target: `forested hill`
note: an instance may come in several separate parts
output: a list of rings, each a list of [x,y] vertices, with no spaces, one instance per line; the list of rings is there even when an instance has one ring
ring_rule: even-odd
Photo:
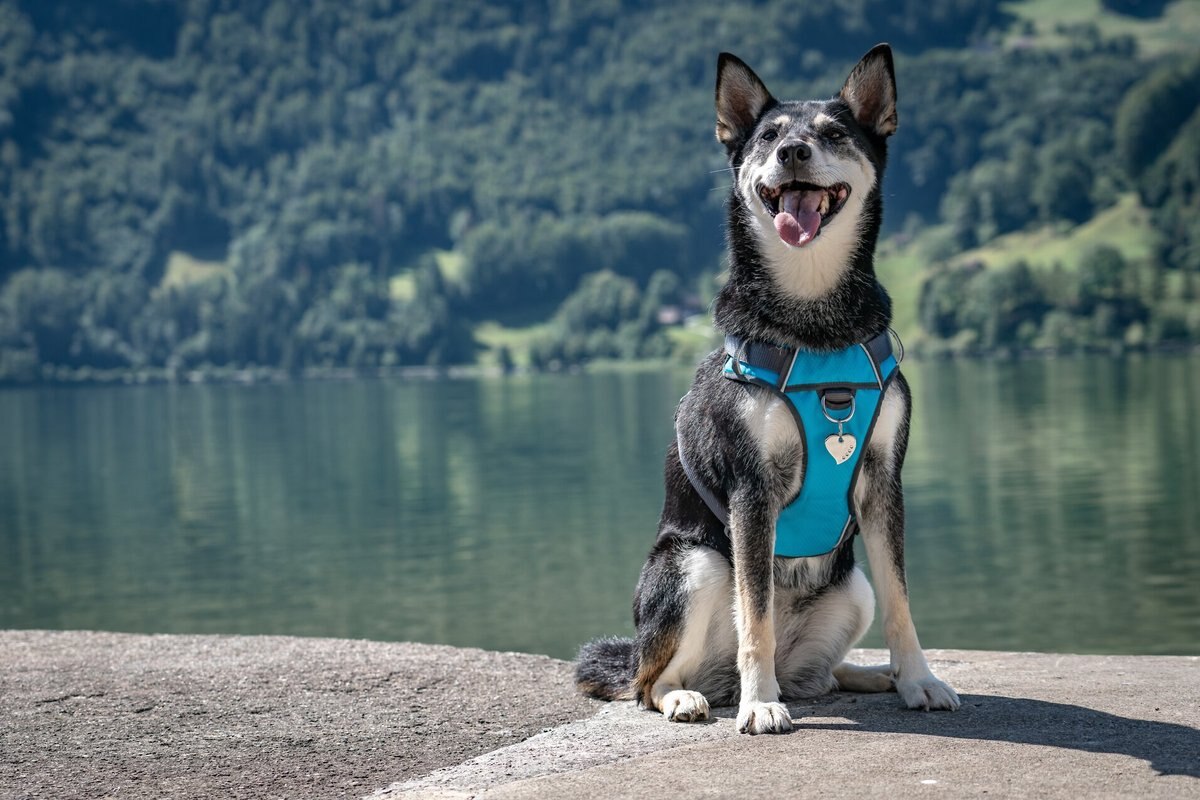
[[[859,54],[883,39],[896,47],[901,121],[887,177],[888,242],[882,263],[915,334],[933,350],[1155,344],[1199,339],[1200,208],[1200,68],[1196,4],[1090,0],[1000,3],[987,0],[834,0],[809,4],[709,2],[393,2],[389,0],[0,0],[0,381],[263,367],[287,370],[490,362],[554,366],[596,358],[662,356],[690,345],[679,320],[704,309],[721,268],[721,217],[729,179],[713,131],[712,87],[717,52],[736,51],[782,96],[831,96]],[[1080,236],[1090,255],[1041,262],[1004,258],[1013,235]],[[1106,214],[1129,230],[1119,243],[1085,235]]]

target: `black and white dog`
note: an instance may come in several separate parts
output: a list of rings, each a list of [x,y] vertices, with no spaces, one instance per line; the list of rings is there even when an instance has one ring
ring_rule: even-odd
[[[865,668],[842,662],[874,618],[874,592],[854,560],[851,537],[824,556],[786,559],[775,555],[775,520],[799,492],[804,478],[804,439],[779,393],[725,378],[726,353],[718,350],[701,363],[691,389],[676,411],[677,442],[668,451],[665,469],[666,497],[656,542],[641,573],[633,605],[636,639],[602,639],[583,646],[576,677],[583,692],[602,699],[634,699],[680,723],[705,719],[711,705],[739,705],[737,729],[750,734],[784,732],[793,726],[782,700],[814,696],[838,689],[868,692],[896,690],[909,708],[956,709],[960,702],[954,691],[930,672],[911,619],[904,573],[901,471],[909,430],[910,390],[899,373],[885,385],[851,496],[880,597],[891,664]],[[734,184],[728,203],[729,279],[715,301],[715,323],[723,332],[743,340],[819,352],[843,350],[876,338],[889,327],[892,303],[874,273],[873,256],[881,220],[881,186],[888,138],[897,128],[895,77],[890,47],[879,44],[856,65],[837,96],[826,101],[780,102],[745,63],[730,54],[720,55],[716,87],[717,137],[728,150]],[[685,447],[688,469],[727,504],[728,525],[722,522],[691,481],[679,456]]]

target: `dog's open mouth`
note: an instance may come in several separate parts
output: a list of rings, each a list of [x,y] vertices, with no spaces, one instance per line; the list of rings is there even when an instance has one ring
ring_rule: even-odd
[[[842,182],[828,187],[822,187],[807,183],[791,182],[774,188],[759,186],[759,195],[766,209],[774,219],[775,227],[781,239],[791,246],[800,247],[809,243],[819,234],[821,227],[834,217],[844,206],[850,194],[850,186]]]

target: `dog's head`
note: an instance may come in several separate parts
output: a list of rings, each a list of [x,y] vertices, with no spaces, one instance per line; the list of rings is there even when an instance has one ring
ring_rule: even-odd
[[[755,73],[743,62],[729,53],[720,54],[716,87],[717,137],[727,148],[734,177],[731,224],[753,234],[759,256],[771,269],[780,288],[794,296],[813,300],[831,290],[861,251],[873,249],[880,219],[879,186],[886,157],[886,140],[897,128],[896,93],[892,53],[885,43],[868,52],[854,68],[836,97],[821,101],[782,102],[775,99]]]

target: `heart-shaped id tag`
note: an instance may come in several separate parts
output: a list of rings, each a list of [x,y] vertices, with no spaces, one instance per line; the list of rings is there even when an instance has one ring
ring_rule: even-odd
[[[842,434],[831,434],[825,438],[825,447],[838,465],[842,464],[849,460],[855,451],[857,442],[853,435],[844,433]]]

